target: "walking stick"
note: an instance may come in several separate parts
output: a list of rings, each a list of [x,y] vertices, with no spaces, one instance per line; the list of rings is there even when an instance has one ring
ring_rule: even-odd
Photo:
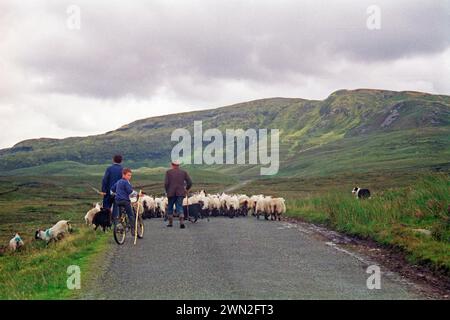
[[[140,205],[140,199],[142,192],[142,190],[140,190],[138,195],[137,198],[137,208],[136,212],[135,227],[134,244],[135,246],[137,242],[137,237],[138,231],[137,233],[138,224],[138,220]]]
[[[190,221],[189,212],[189,203],[188,192],[190,191],[186,190],[186,195],[187,211],[187,220]]]

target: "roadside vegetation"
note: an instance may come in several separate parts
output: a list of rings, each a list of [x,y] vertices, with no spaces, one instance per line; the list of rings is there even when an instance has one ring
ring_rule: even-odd
[[[450,275],[450,215],[449,211],[450,199],[450,180],[448,174],[438,174],[421,177],[412,186],[393,188],[383,190],[374,190],[371,199],[363,200],[356,200],[348,190],[333,190],[320,195],[314,195],[301,199],[290,199],[288,203],[288,216],[300,218],[306,221],[322,224],[338,231],[364,238],[372,239],[381,244],[401,249],[405,252],[411,263],[425,264],[437,271],[443,271]]]

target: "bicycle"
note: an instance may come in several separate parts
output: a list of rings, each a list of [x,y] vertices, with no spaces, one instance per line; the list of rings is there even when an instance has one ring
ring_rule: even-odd
[[[128,217],[123,207],[119,207],[119,217],[118,221],[114,225],[113,232],[115,240],[117,244],[122,245],[125,243],[126,235],[127,232],[130,232],[131,236],[135,236],[131,232],[131,226],[128,220]],[[137,234],[138,238],[142,239],[144,235],[144,226],[142,214],[138,214]],[[135,208],[133,208],[134,213],[137,214]]]

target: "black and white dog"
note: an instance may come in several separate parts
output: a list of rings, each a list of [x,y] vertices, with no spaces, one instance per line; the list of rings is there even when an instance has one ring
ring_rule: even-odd
[[[352,190],[352,194],[353,194],[359,199],[365,199],[370,198],[371,195],[369,189],[362,189],[358,187],[356,187]]]

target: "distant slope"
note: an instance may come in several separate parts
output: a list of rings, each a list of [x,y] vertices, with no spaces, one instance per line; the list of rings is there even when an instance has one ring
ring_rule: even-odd
[[[12,148],[0,150],[0,171],[36,166],[58,161],[71,161],[86,164],[105,164],[116,152],[124,154],[130,166],[150,165],[155,166],[166,164],[169,159],[171,150],[175,143],[170,141],[171,132],[177,128],[185,128],[192,132],[194,120],[202,120],[204,129],[216,127],[223,131],[227,128],[280,128],[281,147],[280,152],[280,174],[305,176],[329,174],[345,171],[356,171],[434,168],[446,170],[450,164],[450,97],[416,92],[399,92],[379,90],[360,89],[351,91],[345,90],[336,91],[323,101],[296,99],[276,98],[253,101],[216,109],[149,118],[137,121],[102,135],[61,139],[39,139],[20,142]],[[259,174],[259,167],[245,166],[215,166],[227,173],[251,175]]]

